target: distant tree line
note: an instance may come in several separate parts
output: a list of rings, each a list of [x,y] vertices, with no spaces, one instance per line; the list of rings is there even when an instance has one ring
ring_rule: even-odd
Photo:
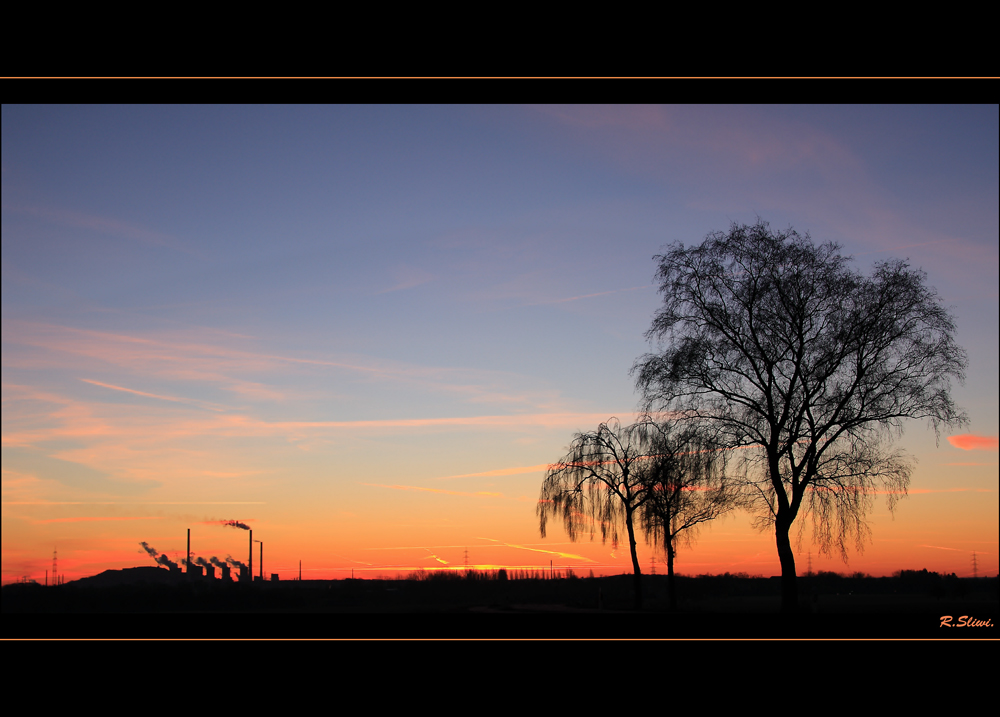
[[[572,568],[545,569],[541,568],[531,569],[511,569],[502,568],[494,570],[478,570],[474,569],[456,570],[425,570],[411,571],[404,579],[401,575],[396,578],[401,579],[420,581],[491,581],[524,580],[576,579],[580,578]],[[592,569],[589,574],[590,579],[594,577]]]

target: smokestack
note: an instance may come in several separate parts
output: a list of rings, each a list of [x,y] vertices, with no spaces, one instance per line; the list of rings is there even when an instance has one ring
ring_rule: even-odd
[[[197,557],[194,562],[197,566],[201,566],[202,569],[197,569],[198,574],[209,579],[215,579],[215,566],[212,561],[207,560],[203,557]]]
[[[262,557],[263,547],[263,543],[264,542],[260,541],[260,568],[259,566],[260,574],[260,580],[263,581],[263,561]]]
[[[252,584],[252,549],[253,543],[252,532],[252,528],[249,532],[249,571],[250,581]]]
[[[190,529],[187,529],[187,546],[186,569],[189,576],[191,575],[191,562],[190,533]]]

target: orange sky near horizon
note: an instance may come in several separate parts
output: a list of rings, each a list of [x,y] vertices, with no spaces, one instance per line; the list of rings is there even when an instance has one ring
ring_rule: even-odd
[[[29,577],[42,583],[51,567],[51,550],[58,550],[59,573],[71,580],[108,569],[155,564],[138,543],[143,542],[177,562],[184,557],[187,528],[191,529],[193,556],[248,561],[248,532],[222,524],[228,520],[240,520],[252,528],[255,540],[264,540],[264,572],[288,579],[298,576],[300,559],[305,580],[406,575],[419,570],[462,570],[467,565],[476,569],[541,570],[572,569],[577,575],[630,573],[631,563],[624,531],[617,549],[586,538],[569,542],[558,520],[550,524],[547,539],[539,538],[535,506],[545,464],[484,471],[478,490],[453,490],[469,479],[458,474],[426,480],[424,486],[357,482],[350,504],[318,495],[308,508],[284,501],[268,487],[269,499],[258,501],[5,501],[4,531],[19,534],[18,542],[4,540],[4,555],[5,583]],[[918,469],[907,498],[901,500],[892,516],[879,496],[870,517],[873,538],[860,555],[851,542],[846,565],[837,553],[825,557],[812,542],[808,522],[796,554],[799,573],[812,569],[882,576],[905,568],[972,576],[972,553],[976,550],[979,575],[997,574],[997,557],[987,547],[995,516],[996,490],[985,487],[922,487],[936,482]],[[734,513],[702,528],[692,546],[681,546],[675,566],[679,574],[745,573],[764,576],[780,574],[772,531],[754,531],[747,513]],[[956,464],[936,468],[966,474],[964,483],[985,485],[994,463],[959,460],[984,451],[959,451],[947,442],[941,447]],[[643,572],[665,572],[664,555],[640,539],[638,551]],[[9,485],[40,488],[38,478],[6,475]],[[258,544],[253,557],[255,575],[260,568]],[[181,467],[165,466],[162,472],[180,472]]]

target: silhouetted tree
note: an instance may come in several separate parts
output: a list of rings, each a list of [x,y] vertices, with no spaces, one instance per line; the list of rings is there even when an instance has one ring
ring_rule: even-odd
[[[653,447],[653,455],[647,465],[645,473],[649,486],[649,493],[642,510],[642,525],[648,539],[662,545],[667,557],[669,602],[671,609],[676,609],[676,592],[674,562],[679,542],[690,546],[700,525],[721,516],[742,504],[739,486],[725,474],[727,451],[721,449],[710,432],[710,424],[687,423],[679,425],[662,422]]]
[[[611,418],[594,432],[576,433],[564,459],[549,468],[542,486],[536,512],[540,519],[540,534],[546,536],[546,524],[550,517],[561,516],[570,539],[575,541],[581,534],[588,533],[593,538],[599,525],[603,543],[610,538],[616,549],[619,542],[619,528],[624,525],[627,533],[634,574],[635,609],[641,609],[642,601],[641,573],[636,551],[635,515],[649,496],[650,485],[645,474],[654,448],[658,427],[652,419],[647,418],[623,428],[617,418]]]
[[[941,425],[967,421],[950,396],[950,378],[963,380],[967,354],[954,341],[955,323],[934,290],[926,286],[926,274],[897,259],[876,263],[870,277],[853,271],[835,243],[816,244],[792,230],[773,233],[765,221],[751,226],[733,224],[728,232],[712,233],[698,246],[671,245],[665,255],[655,257],[664,305],[655,316],[646,338],[660,341],[661,352],[640,357],[632,368],[646,408],[669,408],[716,422],[727,445],[759,449],[742,451],[746,473],[761,507],[757,527],[773,526],[782,570],[782,610],[795,611],[797,600],[794,558],[788,533],[800,510],[812,516],[815,537],[826,554],[835,546],[846,559],[846,541],[853,536],[860,550],[870,531],[864,519],[878,483],[887,491],[890,510],[906,492],[912,466],[904,453],[890,449],[892,434],[902,432],[902,418],[927,418],[937,434]]]

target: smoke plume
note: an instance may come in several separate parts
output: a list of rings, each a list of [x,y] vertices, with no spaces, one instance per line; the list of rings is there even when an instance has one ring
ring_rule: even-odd
[[[164,554],[158,554],[158,551],[149,546],[146,542],[141,542],[140,544],[150,557],[154,559],[156,563],[165,567],[175,570],[179,569],[177,564],[172,561]]]
[[[246,525],[246,524],[239,521],[233,520],[228,521],[223,521],[223,525],[228,526],[236,527],[245,530],[251,530],[250,526]]]
[[[228,554],[226,559],[230,564],[238,569],[248,569],[246,565],[239,561],[234,559]]]
[[[179,570],[179,566],[168,558],[165,554],[161,554],[156,559],[157,563],[172,570]]]

